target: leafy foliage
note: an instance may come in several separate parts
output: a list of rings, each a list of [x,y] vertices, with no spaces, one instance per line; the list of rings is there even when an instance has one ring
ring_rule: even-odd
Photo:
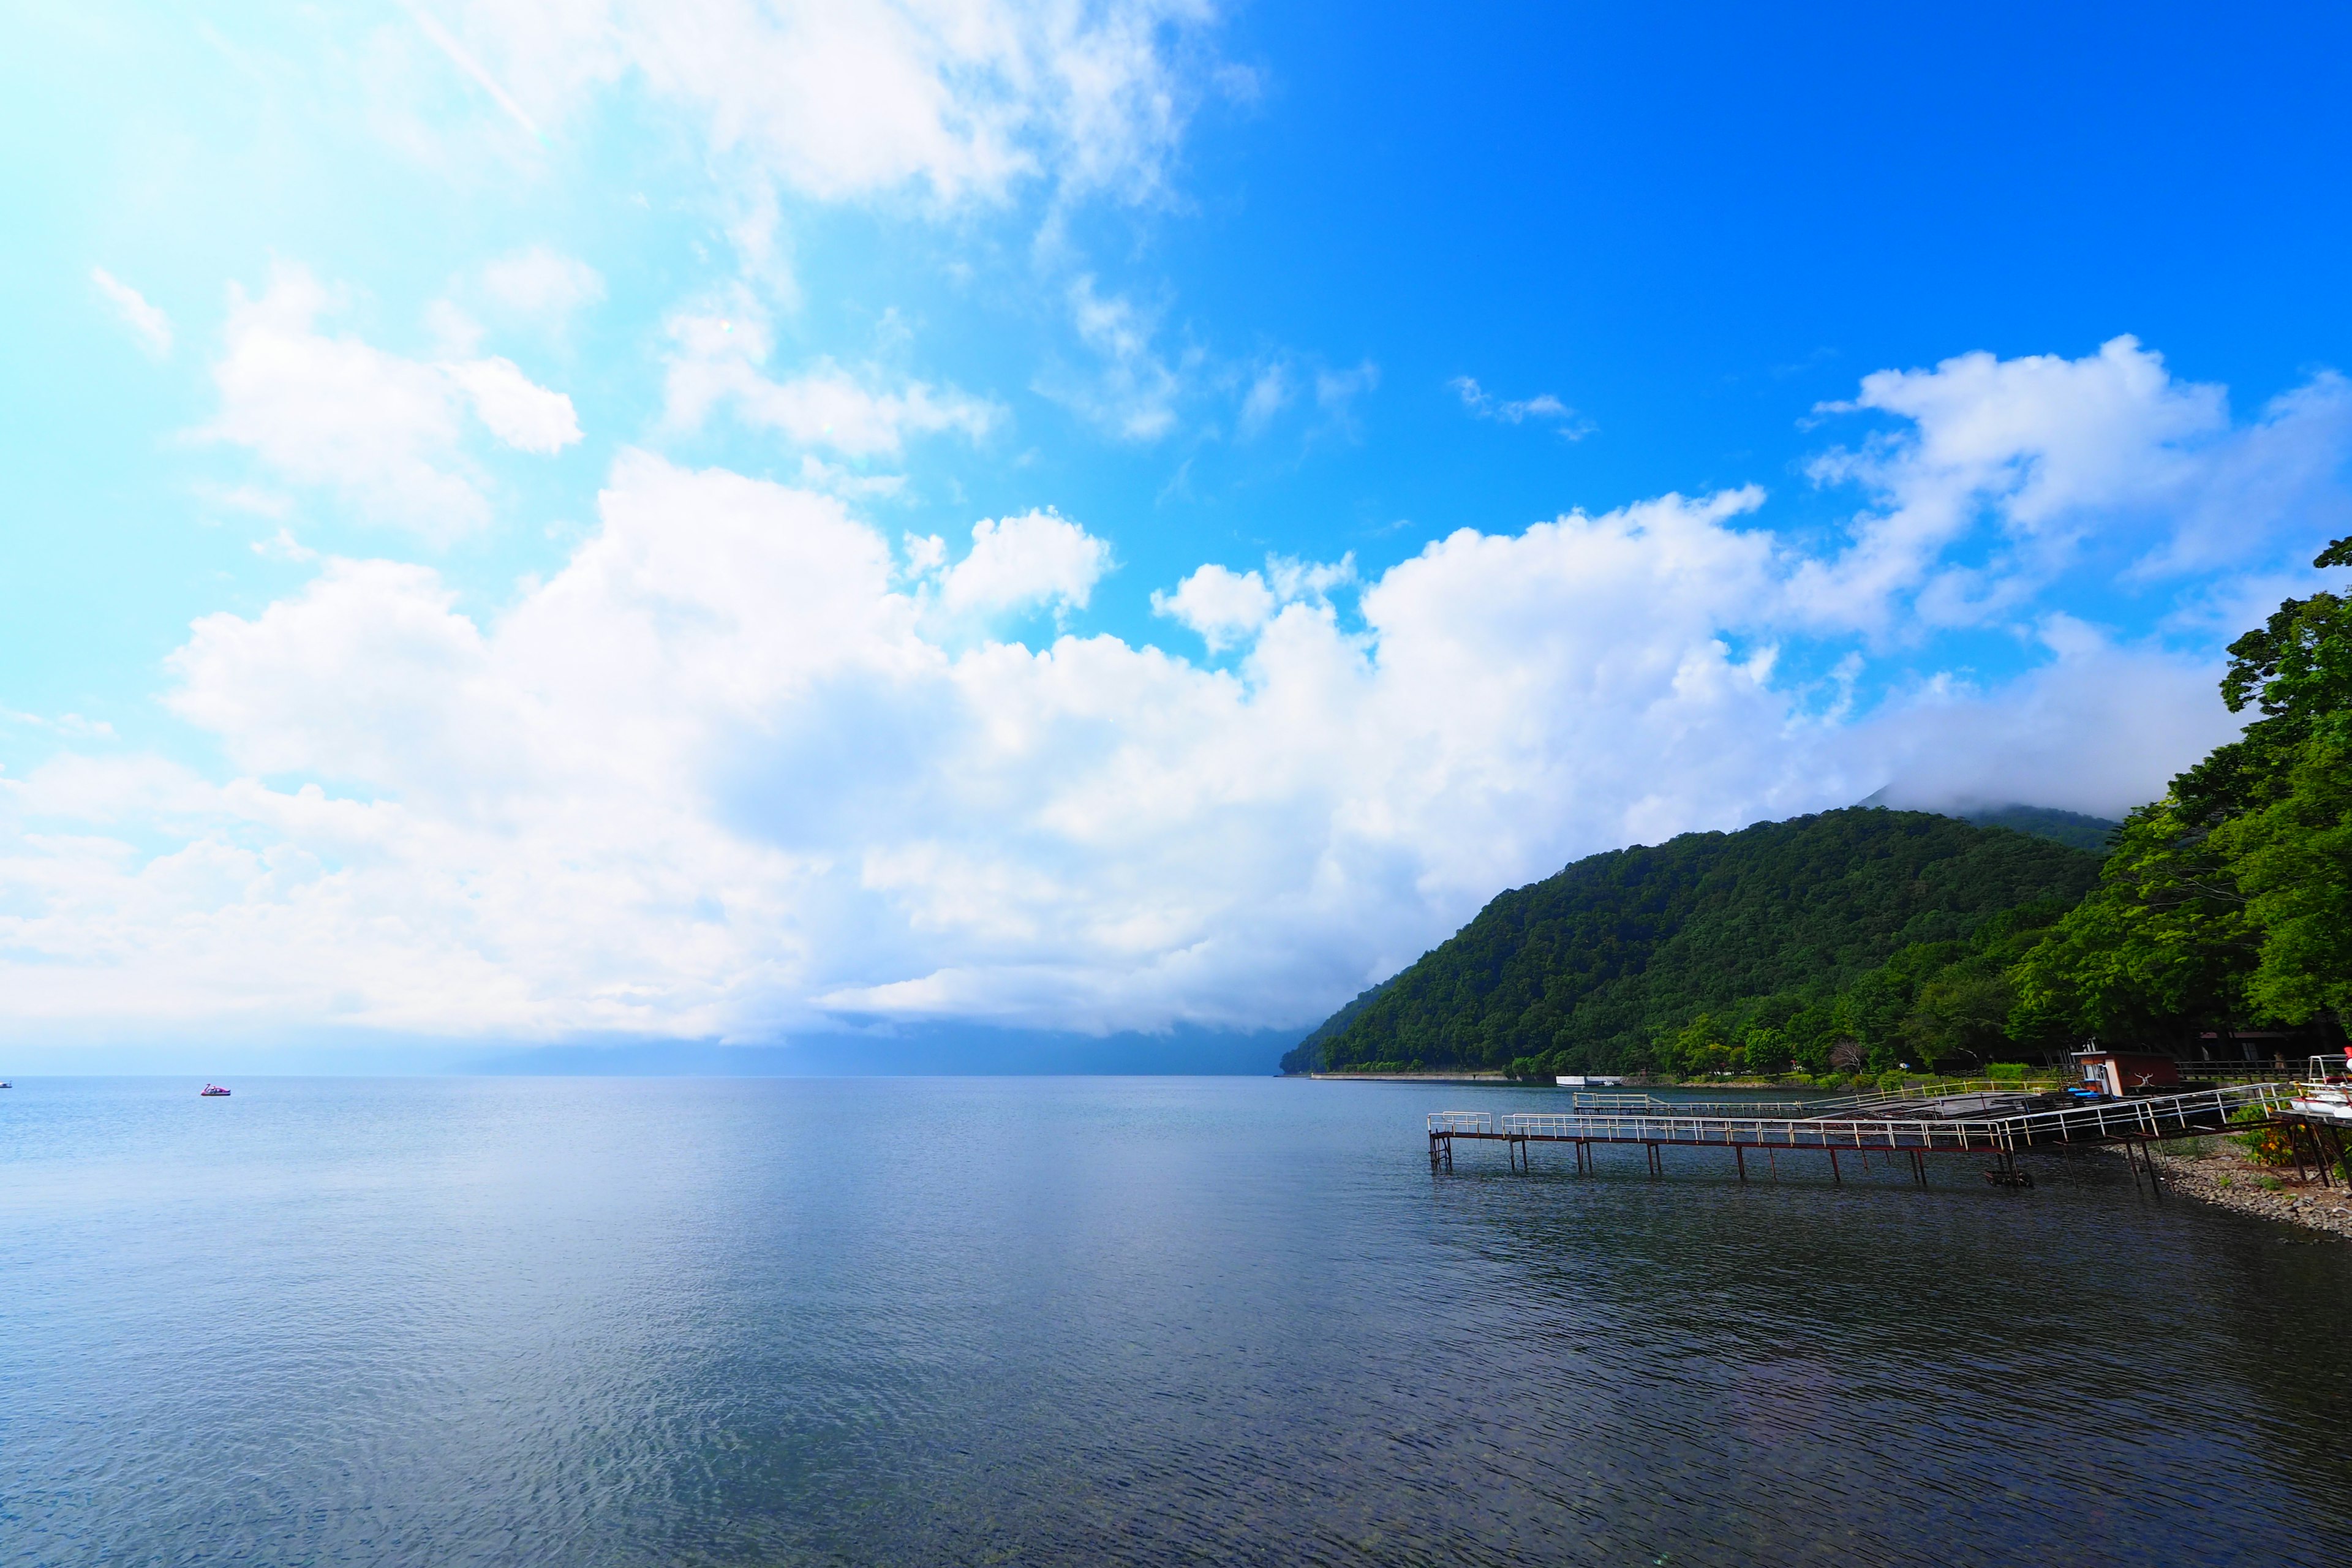
[[[2022,835],[1926,814],[1857,808],[1590,857],[1549,879],[1500,895],[1465,930],[1318,1031],[1323,1066],[1417,1059],[1432,1067],[1511,1068],[1529,1075],[1576,1070],[1769,1070],[1797,1064],[1826,1069],[1845,1043],[1855,1067],[1894,1068],[1915,1040],[1922,1055],[1980,1055],[2005,1012],[2002,965],[2095,881],[2095,857]]]
[[[2352,1000],[2352,605],[2330,592],[2284,603],[2266,624],[2234,641],[2221,691],[2233,711],[2260,710],[2242,734],[2174,779],[2164,799],[2132,812],[2119,833],[2101,884],[2019,968],[2021,1005],[2038,1016],[2091,1033],[2179,1041],[2201,1024],[2243,1019],[2294,1024],[2342,1017]],[[2315,565],[2352,565],[2352,539],[2322,552]]]
[[[2006,827],[2095,853],[2104,853],[2118,825],[2108,819],[2059,809],[2022,805],[2012,805],[1998,807],[1970,810],[1961,813],[1964,819],[1980,826]]]

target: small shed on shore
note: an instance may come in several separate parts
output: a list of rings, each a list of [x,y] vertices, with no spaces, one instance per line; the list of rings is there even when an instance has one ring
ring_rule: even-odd
[[[2125,1047],[2094,1047],[2074,1053],[2082,1082],[2118,1097],[2166,1086],[2178,1086],[2182,1080],[2176,1058],[2168,1054]]]

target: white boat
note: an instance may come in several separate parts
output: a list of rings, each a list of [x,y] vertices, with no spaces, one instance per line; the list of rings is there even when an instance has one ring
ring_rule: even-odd
[[[2308,1077],[2295,1083],[2295,1095],[2289,1102],[2294,1111],[2311,1117],[2352,1123],[2352,1058],[2315,1057],[2309,1060]]]

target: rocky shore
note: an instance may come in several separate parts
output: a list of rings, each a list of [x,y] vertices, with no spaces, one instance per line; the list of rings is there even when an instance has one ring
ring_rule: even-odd
[[[2291,1166],[2284,1172],[2248,1162],[2235,1148],[2223,1145],[2198,1152],[2150,1152],[2157,1170],[2168,1191],[2246,1214],[2276,1220],[2352,1239],[2352,1197],[2345,1185],[2321,1186],[2316,1180],[2298,1184]]]

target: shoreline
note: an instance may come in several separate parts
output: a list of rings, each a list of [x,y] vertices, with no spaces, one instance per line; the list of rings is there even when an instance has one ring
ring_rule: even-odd
[[[2352,1240],[2352,1198],[2345,1186],[2322,1187],[2313,1179],[2299,1184],[2291,1173],[2257,1165],[2231,1152],[2187,1154],[2155,1148],[2147,1151],[2167,1188],[2194,1200],[2243,1214],[2287,1224],[2344,1240]],[[2264,1177],[2280,1184],[2273,1189],[2257,1184]]]
[[[1421,1083],[1476,1083],[1528,1086],[1500,1072],[1486,1073],[1406,1072],[1393,1073],[1312,1072],[1302,1076],[1315,1081],[1411,1082]]]

